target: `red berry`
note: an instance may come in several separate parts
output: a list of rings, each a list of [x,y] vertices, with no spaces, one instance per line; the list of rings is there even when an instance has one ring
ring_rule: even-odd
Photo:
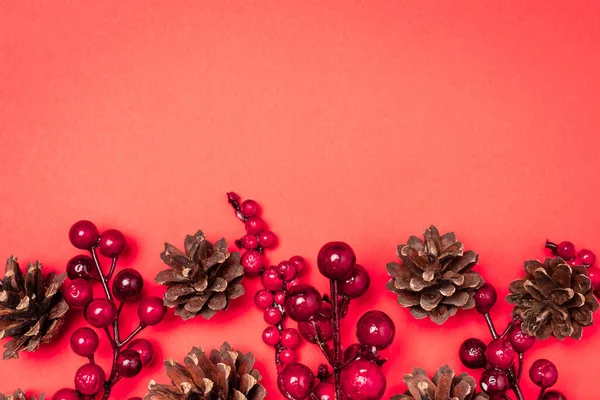
[[[280,290],[283,286],[283,281],[277,272],[275,267],[268,267],[264,272],[261,278],[263,286],[268,290],[273,291]]]
[[[258,240],[260,244],[263,248],[269,248],[274,246],[276,242],[277,239],[274,233],[270,231],[264,231],[259,235]]]
[[[490,395],[502,395],[508,390],[509,386],[509,382],[505,372],[501,370],[497,369],[486,369],[482,374],[480,380],[480,385],[483,391]]]
[[[542,400],[566,400],[566,396],[560,392],[552,390],[547,392],[543,395]]]
[[[93,263],[93,260],[89,256],[83,255],[77,255],[69,260],[67,264],[66,271],[69,278],[74,280],[79,278],[87,280],[94,279],[99,280],[99,274]]]
[[[126,268],[119,272],[114,279],[112,286],[112,290],[115,297],[118,301],[132,302],[138,299],[142,291],[144,282],[139,272],[131,268]]]
[[[241,242],[242,246],[246,249],[252,250],[257,248],[259,244],[258,239],[256,236],[247,234],[248,235],[244,235],[241,239]]]
[[[532,382],[536,385],[540,387],[547,388],[553,386],[557,382],[558,378],[558,372],[556,366],[550,361],[546,359],[539,359],[534,362],[531,367],[529,371],[529,375]]]
[[[585,249],[583,249],[579,251],[578,257],[580,258],[583,265],[589,266],[594,264],[596,259],[595,255],[592,251]]]
[[[591,281],[592,289],[595,291],[600,291],[600,270],[599,268],[594,266],[587,269],[588,275]]]
[[[126,347],[129,349],[135,351],[139,354],[143,366],[150,365],[153,360],[154,356],[154,350],[152,344],[148,340],[144,339],[135,339]]]
[[[359,358],[362,350],[362,345],[358,343],[354,343],[344,350],[343,358],[344,362],[346,362]]]
[[[331,309],[327,306],[323,306],[319,311],[312,315],[308,321],[302,321],[298,323],[298,328],[302,336],[308,341],[312,343],[317,343],[318,341],[317,332],[315,328],[315,324],[317,326],[322,336],[321,341],[327,342],[333,339],[334,332]]]
[[[296,362],[296,354],[295,350],[289,349],[282,349],[279,355],[280,361],[284,364],[290,364]]]
[[[311,392],[314,381],[314,376],[311,370],[305,365],[298,363],[293,363],[285,366],[278,377],[278,386],[281,393],[289,400],[303,400],[307,399]]]
[[[384,349],[390,346],[395,336],[395,325],[389,316],[385,312],[373,310],[367,312],[361,316],[357,324],[356,334],[359,342],[362,344],[374,347],[378,350]]]
[[[273,346],[277,345],[280,341],[280,337],[281,337],[279,330],[274,326],[269,326],[263,330],[262,337],[263,342],[269,346]]]
[[[370,278],[368,273],[364,267],[358,264],[357,263],[349,278],[339,283],[339,287],[340,291],[346,295],[351,298],[357,298],[361,296],[366,292],[370,285]]]
[[[297,272],[297,268],[295,264],[289,262],[283,261],[278,264],[278,265],[276,269],[279,276],[280,277],[285,281],[289,281],[293,280],[296,276]]]
[[[288,291],[285,301],[285,312],[295,321],[306,321],[320,308],[322,300],[320,293],[313,286],[305,285],[296,285]]]
[[[118,257],[124,249],[126,243],[124,235],[120,231],[113,229],[103,232],[100,238],[98,245],[100,253],[105,257],[114,258]]]
[[[69,239],[73,246],[80,249],[89,250],[97,244],[99,237],[98,231],[95,225],[91,222],[86,220],[81,220],[72,225],[69,231]]]
[[[97,328],[103,328],[108,326],[114,322],[117,317],[117,308],[113,302],[107,299],[99,298],[100,299],[95,299],[88,303],[84,312],[85,318],[89,324]]]
[[[97,349],[99,344],[99,338],[95,331],[87,327],[82,327],[73,332],[70,339],[70,345],[73,351],[78,355],[84,357],[89,357],[93,355]]]
[[[257,217],[251,217],[246,220],[245,224],[245,228],[247,233],[253,235],[257,235],[261,234],[264,230],[265,228],[265,224],[263,220]]]
[[[350,276],[355,266],[356,258],[354,251],[347,243],[341,242],[331,242],[324,245],[318,253],[317,262],[320,273],[327,278],[337,280],[343,280]]]
[[[466,340],[461,344],[459,352],[459,356],[462,363],[468,368],[473,369],[484,368],[487,363],[485,355],[486,347],[483,341],[475,338],[471,338]]]
[[[52,400],[80,400],[82,399],[80,395],[74,390],[69,388],[63,388],[56,392],[52,398]]]
[[[66,283],[63,287],[63,293],[65,300],[70,306],[75,307],[83,307],[87,305],[93,298],[93,290],[92,285],[90,282],[83,279],[76,279]]]
[[[290,258],[289,262],[296,265],[297,273],[300,274],[304,269],[306,265],[304,259],[300,256],[294,256]]]
[[[294,279],[290,281],[286,282],[286,288],[288,291],[292,288],[300,284],[300,280],[297,278]]]
[[[488,313],[497,300],[497,294],[495,289],[491,284],[485,283],[475,292],[475,296],[474,298],[476,306],[476,309],[479,313],[484,314]]]
[[[556,255],[564,260],[570,260],[574,258],[575,258],[576,254],[575,246],[571,242],[567,241],[563,241],[557,245],[556,250],[555,248]]]
[[[317,384],[313,391],[313,392],[317,397],[318,400],[335,400],[335,388],[333,384],[325,381],[322,381]]]
[[[77,371],[74,379],[75,389],[80,393],[84,395],[93,395],[97,393],[102,389],[105,382],[105,374],[102,368],[96,364],[89,363],[80,367]]]
[[[516,324],[507,334],[507,338],[510,342],[513,348],[519,353],[524,353],[532,347],[535,342],[535,337],[529,335],[523,332],[521,328],[520,324]]]
[[[279,323],[280,322],[282,318],[282,314],[280,310],[278,308],[274,307],[269,307],[265,309],[264,314],[264,320],[267,324],[271,325],[275,325]]]
[[[363,359],[358,359],[345,366],[341,373],[341,385],[343,392],[353,400],[378,400],[382,398],[386,387],[386,379],[380,366],[373,362]]]
[[[138,306],[138,315],[141,324],[149,326],[155,325],[161,322],[164,317],[166,313],[166,308],[164,305],[162,298],[154,297],[146,297],[141,300]]]
[[[246,200],[241,204],[240,209],[241,213],[246,217],[251,217],[257,214],[259,210],[259,206],[257,202],[249,199],[250,200]]]
[[[567,260],[566,262],[569,266],[574,267],[574,266],[583,265],[582,261],[577,257],[571,260]]]
[[[249,250],[244,252],[241,258],[241,264],[243,267],[246,275],[250,277],[259,276],[261,271],[265,267],[266,263],[265,258],[263,254],[255,250]]]
[[[503,369],[508,367],[513,364],[515,352],[514,349],[509,341],[504,339],[496,339],[491,342],[488,345],[485,353],[487,362],[494,367]]]
[[[138,352],[134,350],[128,349],[123,351],[118,355],[117,362],[117,370],[120,375],[126,378],[130,378],[136,376],[141,371],[143,364],[140,356]]]
[[[286,296],[285,292],[281,291],[277,291],[274,296],[274,302],[280,305],[283,305],[285,301],[285,296]]]
[[[254,298],[255,303],[258,307],[262,309],[266,309],[268,307],[273,305],[273,299],[274,301],[273,295],[271,292],[265,289],[262,289],[257,292]]]
[[[293,349],[297,348],[300,343],[300,335],[298,330],[291,328],[287,328],[282,331],[281,336],[281,343],[284,347],[289,349]]]

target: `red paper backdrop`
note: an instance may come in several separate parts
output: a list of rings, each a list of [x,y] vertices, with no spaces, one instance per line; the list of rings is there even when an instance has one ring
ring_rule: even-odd
[[[145,2],[7,1],[0,3],[0,256],[17,255],[23,264],[40,258],[48,269],[60,270],[75,251],[66,239],[69,226],[78,219],[92,219],[102,229],[117,227],[129,236],[131,249],[121,264],[138,268],[148,279],[149,292],[161,293],[150,281],[163,266],[158,257],[164,241],[181,244],[185,235],[201,227],[213,241],[225,236],[231,243],[242,234],[242,226],[231,213],[223,194],[230,189],[261,201],[266,219],[282,240],[271,260],[275,261],[298,253],[312,262],[306,279],[324,290],[327,284],[312,267],[320,245],[334,239],[349,241],[374,280],[368,295],[353,306],[342,333],[347,344],[354,339],[353,324],[363,311],[376,307],[390,313],[397,325],[397,338],[387,355],[388,396],[404,390],[402,376],[417,364],[431,371],[446,363],[461,371],[456,349],[466,337],[489,338],[484,323],[475,312],[463,312],[442,327],[412,318],[383,287],[388,279],[384,263],[395,259],[396,245],[435,222],[442,231],[454,230],[467,247],[480,252],[480,272],[505,296],[509,282],[521,275],[524,259],[544,257],[544,239],[567,239],[600,252],[598,200],[600,168],[598,161],[600,35],[598,2],[410,2],[277,2]],[[231,309],[208,322],[198,318],[184,324],[171,315],[165,323],[143,333],[161,347],[158,358],[182,359],[192,345],[214,348],[226,340],[239,349],[255,352],[271,398],[278,398],[271,350],[261,343],[262,314],[251,304],[257,281],[244,281],[248,294],[233,303]],[[84,322],[77,313],[70,318],[61,341],[19,359],[0,362],[0,392],[20,386],[31,391],[51,393],[72,383],[73,372],[83,361],[68,349],[68,335]],[[600,394],[596,384],[600,352],[600,331],[596,326],[585,329],[583,341],[542,342],[528,355],[527,366],[536,358],[547,357],[555,361],[561,373],[558,385],[572,399],[596,399]],[[167,381],[159,361],[137,378],[118,385],[114,398],[143,395],[149,380]],[[302,347],[300,360],[315,365],[321,359],[315,348]],[[509,308],[505,303],[493,311],[499,325],[507,323]],[[109,361],[106,340],[98,354],[101,364]],[[525,378],[523,387],[530,400],[537,391]],[[124,326],[135,324],[133,313]]]

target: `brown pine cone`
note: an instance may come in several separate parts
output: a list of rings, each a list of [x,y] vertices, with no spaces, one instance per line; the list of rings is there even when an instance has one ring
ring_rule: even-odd
[[[27,397],[25,393],[20,389],[17,389],[12,395],[10,394],[6,395],[0,394],[0,400],[44,400],[44,395],[40,395],[37,399],[33,394],[31,397]]]
[[[69,308],[60,290],[66,276],[64,273],[58,275],[52,272],[43,277],[42,272],[42,265],[37,261],[28,265],[26,274],[24,276],[15,258],[11,256],[7,261],[5,275],[0,284],[0,338],[11,337],[12,339],[5,344],[3,359],[18,358],[18,352],[25,350],[32,352],[36,350],[41,343],[48,343],[57,336],[63,323],[64,316]]]
[[[186,320],[201,315],[208,320],[218,311],[227,309],[230,300],[239,297],[245,293],[241,282],[244,271],[240,263],[240,255],[237,251],[229,254],[226,241],[222,239],[213,244],[205,239],[203,231],[199,231],[193,236],[187,235],[184,243],[185,253],[170,244],[166,243],[165,248],[161,255],[161,259],[170,268],[160,272],[155,279],[159,284],[169,287],[164,296],[164,304],[169,307],[176,307],[175,314]]]
[[[390,400],[485,400],[490,398],[486,393],[476,393],[477,384],[474,378],[465,373],[455,376],[453,370],[447,365],[439,367],[432,380],[429,379],[425,370],[418,368],[414,368],[413,373],[404,376],[404,381],[408,388],[407,393],[394,396]]]
[[[526,277],[513,281],[510,285],[510,293],[506,298],[509,303],[515,305],[512,315],[518,315],[522,321],[521,327],[524,332],[539,339],[546,339],[552,336],[560,340],[569,337],[576,339],[581,339],[584,327],[593,324],[593,314],[600,306],[594,295],[590,279],[587,274],[587,268],[583,266],[569,266],[560,258],[548,258],[543,264],[537,260],[526,261],[524,265]]]
[[[472,271],[478,260],[478,255],[472,251],[463,251],[463,243],[457,241],[454,233],[448,233],[440,237],[438,230],[434,225],[424,231],[424,241],[414,236],[410,237],[407,243],[399,246],[397,253],[402,263],[391,262],[387,264],[387,270],[392,278],[386,286],[391,291],[398,294],[398,302],[401,306],[410,308],[412,315],[418,319],[430,317],[433,322],[441,325],[451,316],[455,315],[458,309],[469,309],[475,307],[474,296],[475,291],[484,284],[484,280],[479,273]]]
[[[171,385],[161,385],[152,380],[148,386],[149,392],[143,400],[262,400],[266,395],[266,390],[259,382],[262,378],[259,372],[253,368],[255,359],[252,353],[243,354],[240,350],[234,351],[228,343],[224,343],[219,350],[214,350],[208,355],[201,349],[194,347],[184,359],[184,366],[170,359],[164,362],[167,374],[172,381]]]

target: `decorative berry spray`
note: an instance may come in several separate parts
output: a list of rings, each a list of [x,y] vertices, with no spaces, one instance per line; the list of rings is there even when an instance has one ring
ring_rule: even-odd
[[[330,242],[322,247],[317,257],[319,272],[330,280],[330,293],[322,296],[314,286],[299,284],[297,276],[306,266],[302,257],[295,256],[274,266],[268,266],[263,252],[275,244],[276,238],[259,216],[259,206],[254,200],[246,200],[241,203],[238,194],[228,192],[228,200],[234,209],[238,218],[245,224],[246,235],[235,243],[245,251],[240,260],[247,276],[260,276],[264,288],[255,294],[255,302],[264,312],[264,318],[269,326],[263,331],[263,342],[275,348],[275,359],[279,372],[278,385],[282,394],[289,400],[325,400],[350,398],[357,400],[374,400],[382,398],[386,385],[386,379],[380,366],[386,361],[380,358],[379,351],[389,347],[395,335],[395,328],[391,319],[382,311],[369,311],[358,320],[356,333],[359,343],[349,346],[343,351],[340,338],[341,320],[346,316],[351,300],[362,296],[369,287],[370,279],[365,268],[357,264],[354,251],[348,244],[341,242]],[[300,341],[300,335],[309,342],[318,345],[328,363],[320,365],[316,376],[320,382],[315,385],[315,375],[309,367],[296,362],[295,350]],[[298,329],[284,327],[287,316],[298,323]]]

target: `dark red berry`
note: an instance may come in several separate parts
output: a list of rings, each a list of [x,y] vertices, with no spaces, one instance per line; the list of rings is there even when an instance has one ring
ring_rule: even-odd
[[[514,349],[509,341],[501,338],[494,340],[488,344],[485,355],[488,363],[494,367],[499,368],[506,368],[513,364],[515,352]]]
[[[245,224],[245,228],[247,233],[253,235],[257,235],[261,234],[264,230],[265,228],[265,224],[263,220],[257,217],[251,217],[246,220]]]
[[[305,365],[298,363],[293,363],[285,366],[278,377],[278,386],[281,393],[289,400],[306,400],[311,393],[314,381],[314,376],[311,370]]]
[[[281,312],[278,308],[274,307],[267,307],[264,312],[264,320],[267,324],[271,325],[275,325],[279,323],[280,322],[282,318],[282,314]]]
[[[289,262],[296,265],[297,273],[300,274],[304,269],[306,265],[304,260],[302,257],[298,256],[294,256],[290,258]]]
[[[102,368],[96,364],[89,363],[80,367],[76,372],[74,380],[75,388],[78,392],[84,395],[93,395],[97,393],[102,389],[105,382],[105,374]]]
[[[294,321],[306,321],[320,308],[322,300],[320,293],[312,286],[299,284],[288,290],[285,301],[285,311]]]
[[[262,309],[266,309],[268,307],[273,305],[274,298],[272,293],[265,289],[263,289],[258,291],[255,295],[254,299],[255,303],[258,307]]]
[[[583,265],[589,266],[594,264],[596,259],[595,254],[591,251],[587,249],[583,249],[579,251],[578,256],[581,261]]]
[[[341,373],[341,386],[344,393],[353,400],[378,400],[382,398],[386,387],[386,379],[380,366],[373,362],[363,359],[358,359],[345,366]]]
[[[276,291],[280,290],[283,286],[283,281],[277,272],[276,267],[268,267],[263,273],[261,277],[262,283],[264,287],[268,290],[272,291]]]
[[[296,354],[295,350],[291,349],[282,349],[279,355],[280,361],[284,364],[290,364],[296,362]]]
[[[77,279],[67,282],[63,286],[63,293],[65,300],[70,306],[75,307],[83,307],[87,305],[93,298],[93,290],[92,285],[89,281],[82,279]]]
[[[600,293],[600,270],[599,268],[594,266],[587,269],[588,275],[589,279],[590,277],[592,287],[594,291],[599,291]]]
[[[297,272],[297,268],[295,264],[291,263],[291,262],[284,261],[279,263],[276,269],[279,276],[285,281],[289,281],[293,280],[296,276]]]
[[[516,324],[507,334],[507,338],[510,342],[515,351],[519,353],[524,353],[532,347],[535,342],[535,337],[529,335],[523,332],[521,328],[520,324]]]
[[[575,247],[572,242],[567,241],[563,241],[557,245],[556,250],[555,248],[556,255],[564,260],[570,260],[576,257],[576,251]]]
[[[366,345],[374,347],[379,350],[385,349],[391,345],[395,335],[395,325],[389,316],[385,312],[373,310],[367,312],[361,316],[357,324],[356,335],[360,343]]]
[[[166,308],[164,305],[162,298],[154,297],[146,297],[141,300],[138,306],[138,315],[141,324],[149,326],[155,325],[161,322],[164,317],[166,313]]]
[[[81,400],[82,398],[75,390],[68,388],[63,388],[56,392],[52,398],[52,400]]]
[[[297,348],[300,343],[300,335],[298,330],[291,328],[287,328],[282,331],[281,336],[281,343],[284,347],[289,349],[293,349]]]
[[[148,340],[144,339],[135,339],[126,347],[129,349],[135,351],[139,354],[143,366],[151,365],[154,357],[154,350],[152,344]]]
[[[285,292],[281,291],[277,291],[274,296],[274,302],[280,305],[283,305],[285,301],[285,296],[286,296]]]
[[[577,257],[571,260],[566,260],[566,262],[569,266],[574,267],[574,266],[583,265],[582,261]]]
[[[118,301],[132,302],[138,299],[142,291],[144,282],[142,277],[138,271],[130,268],[127,268],[120,271],[113,280],[112,290],[115,297]]]
[[[97,244],[99,238],[99,234],[97,229],[95,225],[91,222],[86,220],[81,220],[72,225],[69,231],[69,239],[73,246],[77,248],[85,250],[89,250]]]
[[[70,339],[70,345],[73,351],[78,355],[84,357],[89,357],[93,355],[97,349],[99,344],[99,338],[95,331],[87,327],[82,327],[73,332]]]
[[[317,397],[318,400],[335,400],[335,388],[333,384],[325,381],[322,381],[317,384],[313,391],[313,392]]]
[[[344,362],[347,362],[358,358],[360,354],[362,349],[362,345],[358,343],[354,343],[344,350],[343,358]]]
[[[273,346],[277,345],[280,341],[280,337],[281,337],[279,330],[274,326],[269,326],[263,330],[262,337],[263,342],[269,346]]]
[[[296,278],[292,280],[287,282],[286,283],[285,285],[287,289],[288,290],[300,284],[300,280],[297,278]]]
[[[244,252],[241,258],[241,265],[243,266],[246,276],[252,277],[259,276],[262,270],[266,264],[266,260],[263,254],[255,250],[249,250]]]
[[[530,378],[532,382],[536,385],[540,387],[547,388],[553,386],[557,382],[558,378],[558,372],[556,366],[550,361],[546,359],[539,359],[534,362],[530,368],[529,373]]]
[[[274,233],[270,231],[264,231],[259,235],[258,240],[260,244],[263,248],[268,248],[273,247],[276,243],[277,238],[276,237]]]
[[[119,231],[115,229],[111,229],[102,233],[98,244],[99,250],[102,255],[106,257],[113,258],[117,257],[121,254],[125,247],[126,242],[123,234]]]
[[[247,234],[248,235],[244,235],[241,239],[241,243],[244,248],[250,250],[255,249],[257,248],[259,244],[258,239],[256,236]]]
[[[249,199],[250,200],[245,200],[240,206],[240,210],[243,215],[248,218],[256,215],[257,214],[259,210],[259,206],[257,202]]]
[[[298,323],[298,328],[302,336],[308,341],[312,343],[317,343],[318,341],[317,331],[315,325],[317,326],[321,335],[321,342],[328,342],[333,339],[334,332],[331,309],[327,306],[323,305],[316,313],[312,315],[308,321],[302,321]]]
[[[566,400],[566,396],[560,392],[554,390],[546,392],[543,396],[542,399],[543,400]]]
[[[97,270],[94,265],[93,260],[89,256],[83,255],[77,255],[69,260],[67,264],[66,271],[69,278],[73,280],[79,278],[87,280],[94,279],[99,280],[99,274]]]
[[[120,375],[126,378],[130,378],[136,376],[141,371],[143,364],[140,355],[134,350],[128,349],[123,351],[118,355],[117,360],[117,370]]]
[[[481,376],[480,381],[480,385],[483,391],[490,395],[502,395],[508,390],[509,386],[509,382],[505,372],[503,370],[495,369],[491,368],[484,371]]]
[[[368,273],[364,267],[358,264],[356,264],[352,272],[350,277],[343,281],[339,282],[339,290],[346,295],[351,298],[357,298],[361,296],[366,292],[370,285],[370,278]]]
[[[461,345],[459,351],[459,356],[462,363],[468,368],[473,369],[484,368],[487,363],[485,355],[486,347],[484,342],[476,338],[471,338],[464,341]]]
[[[479,313],[484,314],[488,313],[497,300],[497,295],[496,291],[494,287],[488,283],[484,283],[475,293],[474,301],[475,300],[476,309]]]
[[[317,262],[320,273],[327,278],[337,280],[343,280],[350,276],[355,266],[356,258],[354,251],[347,243],[341,242],[331,242],[324,245],[318,253]]]
[[[100,299],[95,299],[88,303],[84,311],[85,319],[93,326],[97,328],[103,328],[108,326],[114,322],[117,317],[117,308],[113,302],[107,299],[99,298]]]

